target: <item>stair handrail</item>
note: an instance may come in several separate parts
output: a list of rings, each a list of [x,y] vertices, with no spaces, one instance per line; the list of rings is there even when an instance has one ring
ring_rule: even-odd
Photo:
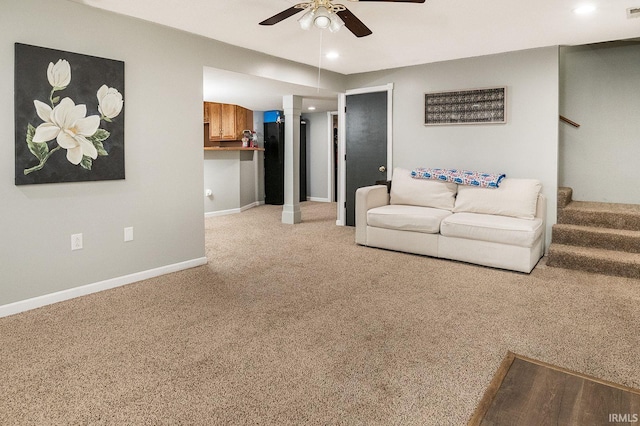
[[[580,126],[581,125],[561,115],[559,115],[559,119],[564,122],[573,126],[574,127],[579,128]]]

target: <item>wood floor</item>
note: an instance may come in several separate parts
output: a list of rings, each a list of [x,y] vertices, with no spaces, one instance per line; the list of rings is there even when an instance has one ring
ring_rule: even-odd
[[[516,425],[520,426],[535,425],[611,425],[615,424],[640,425],[640,391],[604,381],[511,353],[508,353],[468,425]]]

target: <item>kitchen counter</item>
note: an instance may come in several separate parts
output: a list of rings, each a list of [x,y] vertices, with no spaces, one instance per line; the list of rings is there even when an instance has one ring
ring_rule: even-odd
[[[254,147],[204,147],[205,152],[206,151],[264,151],[264,148]]]

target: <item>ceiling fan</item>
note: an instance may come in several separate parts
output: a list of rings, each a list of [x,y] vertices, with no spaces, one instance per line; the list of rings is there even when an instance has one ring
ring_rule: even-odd
[[[303,29],[309,29],[313,26],[323,29],[327,28],[333,32],[337,31],[344,25],[357,37],[364,37],[373,33],[370,29],[342,4],[335,4],[328,0],[314,0],[309,2],[299,3],[259,23],[261,25],[273,25],[306,9],[305,13],[298,21]],[[388,2],[424,3],[426,0],[349,0],[363,2],[369,1]]]

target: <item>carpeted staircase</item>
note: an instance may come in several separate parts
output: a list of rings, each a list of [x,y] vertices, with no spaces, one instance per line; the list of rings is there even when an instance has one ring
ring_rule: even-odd
[[[547,262],[548,266],[559,267],[611,275],[640,279],[640,205],[572,201],[572,189],[564,187],[558,189],[558,217],[557,224],[553,225],[552,238]]]

